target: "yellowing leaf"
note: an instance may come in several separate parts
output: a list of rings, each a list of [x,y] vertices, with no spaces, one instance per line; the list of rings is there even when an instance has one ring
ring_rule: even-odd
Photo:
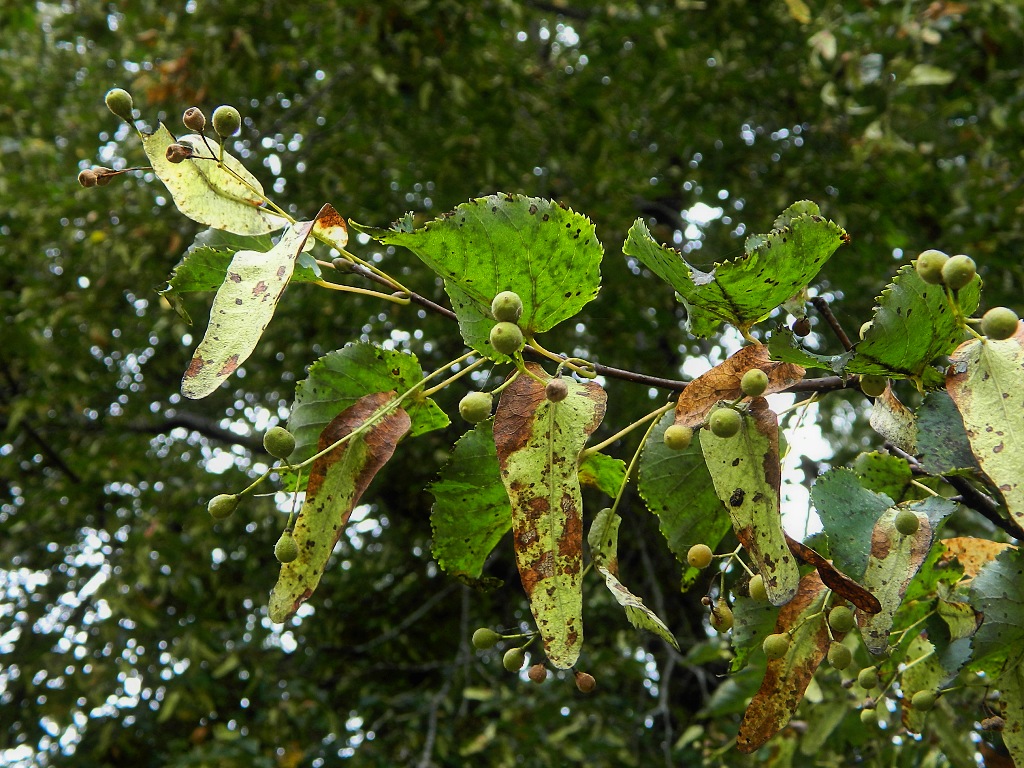
[[[588,540],[596,570],[604,577],[606,585],[619,604],[623,607],[630,622],[634,627],[647,630],[654,633],[679,650],[678,642],[671,631],[660,618],[626,587],[617,579],[617,534],[622,518],[608,509],[603,509],[595,517],[591,525]]]
[[[736,536],[746,549],[762,575],[769,599],[775,606],[787,603],[796,593],[799,577],[796,560],[790,551],[782,525],[780,510],[781,472],[779,460],[777,419],[764,398],[754,398],[748,411],[743,413],[742,425],[738,434],[725,438],[716,437],[709,428],[699,430],[701,447],[717,493],[729,512]]]
[[[1019,324],[1015,337],[999,341],[989,340],[968,342],[960,346],[952,357],[946,380],[946,388],[961,414],[972,450],[982,469],[999,489],[1009,512],[1018,525],[1024,525],[1024,324]]]
[[[758,749],[789,722],[817,669],[826,654],[831,641],[825,615],[821,611],[826,589],[816,572],[810,572],[801,579],[795,597],[780,610],[774,631],[778,633],[792,630],[789,649],[784,657],[768,661],[765,676],[759,689],[752,699],[744,714],[737,737],[737,747],[740,752],[748,753]],[[841,640],[843,636],[834,632],[837,640]]]
[[[956,537],[941,540],[945,550],[943,562],[955,558],[962,566],[965,580],[973,579],[981,570],[983,566],[994,560],[1007,548],[1016,549],[1013,545],[989,540],[971,537]]]
[[[374,476],[392,456],[399,439],[409,431],[411,420],[404,410],[397,408],[381,416],[377,414],[395,398],[395,392],[368,394],[338,415],[323,431],[318,445],[321,451],[373,420],[373,425],[312,463],[304,504],[292,532],[300,553],[295,561],[282,565],[280,575],[270,597],[269,617],[275,624],[286,621],[316,589],[332,552],[356,504]]]
[[[857,608],[858,624],[866,646],[870,652],[877,655],[885,652],[896,612],[911,581],[926,559],[939,525],[956,507],[956,503],[937,497],[932,497],[922,501],[891,508],[878,517],[872,534],[871,551],[862,583],[880,602],[881,610],[873,615]],[[894,520],[901,509],[908,509],[918,517],[919,527],[913,535],[904,535],[895,529]]]
[[[1024,662],[1018,658],[1006,666],[995,683],[1000,692],[1000,707],[1005,723],[1002,733],[1003,740],[1015,764],[1019,766],[1024,764]]]
[[[250,356],[271,319],[293,272],[296,261],[314,222],[302,222],[289,229],[274,248],[265,253],[243,250],[236,252],[228,267],[225,279],[214,298],[208,328],[183,378],[181,390],[185,397],[196,399],[208,396]]]
[[[191,146],[198,155],[211,156],[200,136],[192,135],[177,140],[162,123],[154,134],[142,134],[142,144],[154,171],[168,189],[176,206],[181,213],[199,223],[241,235],[255,235],[264,234],[281,228],[286,221],[261,207],[263,190],[259,182],[236,158],[224,152],[224,169],[213,159],[189,159],[177,164],[167,161],[165,152],[171,144],[179,143]]]
[[[502,479],[511,501],[514,543],[519,573],[549,660],[555,667],[568,668],[577,660],[582,643],[582,503],[577,472],[578,457],[588,438],[602,422],[606,405],[606,393],[593,381],[584,384],[565,380],[570,390],[566,399],[556,404],[546,399],[544,384],[527,375],[521,375],[503,390],[494,417],[494,436]],[[541,367],[530,364],[531,371],[543,377]]]

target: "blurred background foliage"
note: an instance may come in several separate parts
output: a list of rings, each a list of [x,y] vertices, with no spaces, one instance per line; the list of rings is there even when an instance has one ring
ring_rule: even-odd
[[[555,198],[592,217],[606,249],[602,293],[574,326],[553,331],[548,347],[659,376],[680,378],[697,356],[723,357],[719,343],[691,339],[670,290],[621,257],[624,232],[638,215],[701,267],[739,253],[745,234],[767,231],[778,212],[796,199],[813,199],[852,235],[815,285],[854,334],[893,271],[927,247],[973,255],[986,282],[985,305],[1021,306],[1024,232],[1024,22],[1018,1],[934,2],[585,2],[521,0],[337,2],[136,1],[6,3],[0,11],[0,486],[0,763],[94,766],[507,765],[750,765],[728,747],[759,674],[755,668],[723,683],[726,655],[718,639],[708,639],[698,593],[678,594],[679,569],[642,503],[627,500],[620,555],[624,579],[666,619],[684,647],[682,655],[630,627],[597,581],[588,587],[585,668],[598,678],[598,692],[586,698],[563,675],[535,687],[502,671],[499,651],[475,654],[467,639],[477,625],[513,628],[530,619],[506,542],[487,569],[506,586],[480,594],[441,575],[430,558],[429,484],[462,426],[406,443],[373,485],[309,608],[284,628],[268,624],[264,602],[278,570],[271,551],[285,519],[279,499],[255,499],[224,524],[213,524],[203,505],[215,493],[236,491],[267,464],[259,433],[286,416],[295,383],[317,356],[361,337],[415,352],[428,370],[460,354],[462,344],[443,318],[303,285],[290,288],[260,346],[239,375],[202,403],[181,401],[178,382],[205,324],[208,295],[188,299],[197,327],[186,326],[155,294],[199,229],[174,210],[162,185],[140,172],[88,191],[76,185],[77,171],[96,163],[119,168],[144,164],[139,140],[103,107],[103,94],[115,85],[132,91],[141,121],[179,129],[184,108],[236,104],[245,118],[234,148],[277,201],[308,217],[326,201],[355,221],[382,226],[411,209],[422,222],[471,197],[500,190]],[[866,735],[853,712],[814,756],[815,765],[943,765],[971,759],[970,731],[984,714],[973,701],[916,742],[884,731]],[[822,406],[820,425],[838,460],[850,460],[868,441],[861,398],[839,393]],[[611,380],[606,435],[666,396]],[[419,292],[440,298],[437,282],[408,253],[385,253],[383,266]],[[782,733],[760,756],[765,765],[807,764],[798,727]],[[836,674],[818,702],[842,696]],[[627,458],[636,442],[625,441],[612,452]],[[831,335],[814,333],[821,347],[836,348]],[[441,397],[450,414],[462,391]]]

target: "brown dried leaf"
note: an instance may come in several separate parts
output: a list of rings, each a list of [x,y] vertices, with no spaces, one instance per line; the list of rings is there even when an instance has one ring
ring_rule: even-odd
[[[1016,548],[1010,544],[971,537],[957,537],[940,540],[945,548],[945,552],[938,562],[936,567],[944,567],[953,559],[957,560],[963,568],[965,579],[972,579],[977,576],[983,566],[992,561],[1007,548]]]
[[[747,370],[760,367],[768,376],[770,381],[764,394],[782,391],[803,379],[804,369],[798,365],[770,360],[767,346],[756,344],[743,348],[719,365],[690,382],[679,397],[676,408],[676,424],[694,428],[702,424],[715,404],[721,400],[734,400],[742,396],[740,381]]]
[[[840,571],[813,549],[793,539],[787,534],[786,539],[790,549],[796,557],[805,563],[814,566],[825,585],[866,613],[874,614],[881,610],[881,605],[877,598],[862,586]]]

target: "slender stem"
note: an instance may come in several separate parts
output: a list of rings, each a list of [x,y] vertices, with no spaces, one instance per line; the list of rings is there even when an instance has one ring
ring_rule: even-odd
[[[842,345],[845,351],[849,351],[853,349],[853,344],[844,330],[838,320],[832,312],[826,298],[817,296],[811,299],[811,303],[826,321]]]
[[[485,358],[481,358],[436,385],[422,392],[424,397],[429,397],[482,365],[489,361]],[[473,353],[468,353],[462,358],[464,359]]]
[[[347,285],[320,280],[312,281],[315,285],[331,290],[342,292],[346,292],[370,296],[383,299],[383,300],[402,305],[409,305],[410,299],[408,296],[404,297],[381,293],[379,292]]]
[[[597,444],[586,448],[581,454],[581,459],[598,452],[626,435],[634,429],[652,419],[656,419],[662,415],[675,407],[675,403],[669,403],[664,406],[642,417],[608,438]]]

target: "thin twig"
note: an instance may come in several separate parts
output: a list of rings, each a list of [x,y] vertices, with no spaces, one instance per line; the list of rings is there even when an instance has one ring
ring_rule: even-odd
[[[853,349],[853,345],[848,336],[832,312],[826,299],[820,296],[816,296],[810,300],[812,304],[827,322],[842,345],[845,351],[849,351]]]

